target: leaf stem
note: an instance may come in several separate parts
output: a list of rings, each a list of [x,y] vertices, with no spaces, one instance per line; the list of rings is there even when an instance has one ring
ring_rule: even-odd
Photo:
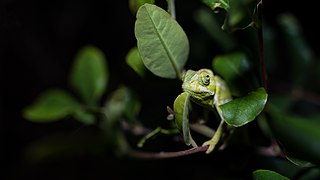
[[[172,18],[175,19],[176,19],[175,4],[175,0],[167,0],[168,6],[168,12],[170,13]]]

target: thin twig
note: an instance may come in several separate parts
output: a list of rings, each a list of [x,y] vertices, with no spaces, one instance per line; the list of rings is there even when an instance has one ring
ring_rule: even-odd
[[[128,152],[128,156],[135,158],[144,159],[162,159],[178,157],[184,156],[201,152],[206,152],[206,151],[208,148],[208,146],[200,146],[202,147],[197,147],[181,151],[169,152],[144,152],[140,151],[132,150]]]

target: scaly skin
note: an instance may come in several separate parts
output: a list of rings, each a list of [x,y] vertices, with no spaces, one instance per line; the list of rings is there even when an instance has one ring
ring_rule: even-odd
[[[220,117],[221,121],[219,126],[216,132],[213,137],[209,140],[203,143],[203,146],[209,145],[208,149],[206,153],[212,152],[217,143],[218,143],[222,133],[224,120],[221,110],[219,106],[232,100],[232,97],[230,91],[225,82],[225,81],[218,76],[213,74],[213,72],[209,69],[201,69],[197,71],[189,70],[184,74],[182,88],[184,92],[190,93],[190,99],[197,104],[204,107],[211,109],[211,110],[216,109]]]

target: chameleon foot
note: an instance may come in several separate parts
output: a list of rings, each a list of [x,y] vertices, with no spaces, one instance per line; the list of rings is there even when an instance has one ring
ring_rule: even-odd
[[[206,154],[208,154],[212,152],[219,141],[221,137],[223,130],[223,125],[224,121],[222,120],[219,125],[217,130],[211,139],[205,142],[204,142],[202,146],[206,146],[209,145],[208,150],[207,148]]]
[[[205,142],[204,142],[202,146],[206,146],[209,145],[208,150],[207,148],[206,154],[207,154],[211,153],[214,149],[217,143],[217,142],[212,141],[214,140],[209,140]]]

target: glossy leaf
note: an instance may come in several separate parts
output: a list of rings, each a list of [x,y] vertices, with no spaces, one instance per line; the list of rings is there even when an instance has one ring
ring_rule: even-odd
[[[295,158],[301,161],[307,161],[319,165],[320,163],[320,135],[319,128],[320,130],[320,125],[319,121],[314,121],[308,118],[302,117],[295,115],[287,114],[281,111],[275,106],[271,103],[268,107],[268,112],[271,117],[268,122],[269,122],[272,131],[287,155],[288,155],[290,159]]]
[[[96,101],[100,98],[105,91],[107,86],[108,78],[109,77],[107,63],[103,52],[96,47],[88,45],[80,49],[76,57],[74,63],[71,70],[70,78],[71,84],[74,88],[76,92],[80,95],[84,102],[90,105],[95,105]]]
[[[176,78],[181,78],[180,75],[189,55],[189,44],[188,39],[185,33],[182,28],[166,11],[155,5],[145,4],[138,9],[137,15],[137,19],[135,25],[135,36],[137,40],[137,46],[141,57],[144,64],[151,72],[160,77],[173,79]]]
[[[79,106],[77,102],[68,94],[64,91],[60,90],[50,90],[46,92],[45,92],[39,96],[35,102],[31,105],[24,109],[23,114],[26,119],[33,122],[45,123],[50,122],[61,120],[65,117],[72,114]]]
[[[219,55],[214,58],[212,62],[214,72],[221,76],[226,81],[230,88],[232,93],[232,95],[237,96],[245,95],[242,93],[250,91],[252,89],[251,84],[254,83],[253,77],[254,77],[250,72],[250,70],[251,66],[249,61],[245,54],[240,52],[237,52],[229,54]]]
[[[144,65],[142,61],[138,50],[137,47],[133,47],[128,53],[126,57],[126,62],[136,73],[142,77],[144,77],[146,72],[145,66]]]
[[[270,170],[258,169],[260,170],[255,170],[253,173],[253,180],[288,180],[290,179],[276,172]]]
[[[239,98],[233,100],[227,103],[220,106],[223,115],[226,122],[230,125],[236,127],[242,126],[252,121],[261,113],[264,108],[266,104],[268,95],[264,89],[265,88],[259,88],[258,90],[251,92],[246,96]]]

